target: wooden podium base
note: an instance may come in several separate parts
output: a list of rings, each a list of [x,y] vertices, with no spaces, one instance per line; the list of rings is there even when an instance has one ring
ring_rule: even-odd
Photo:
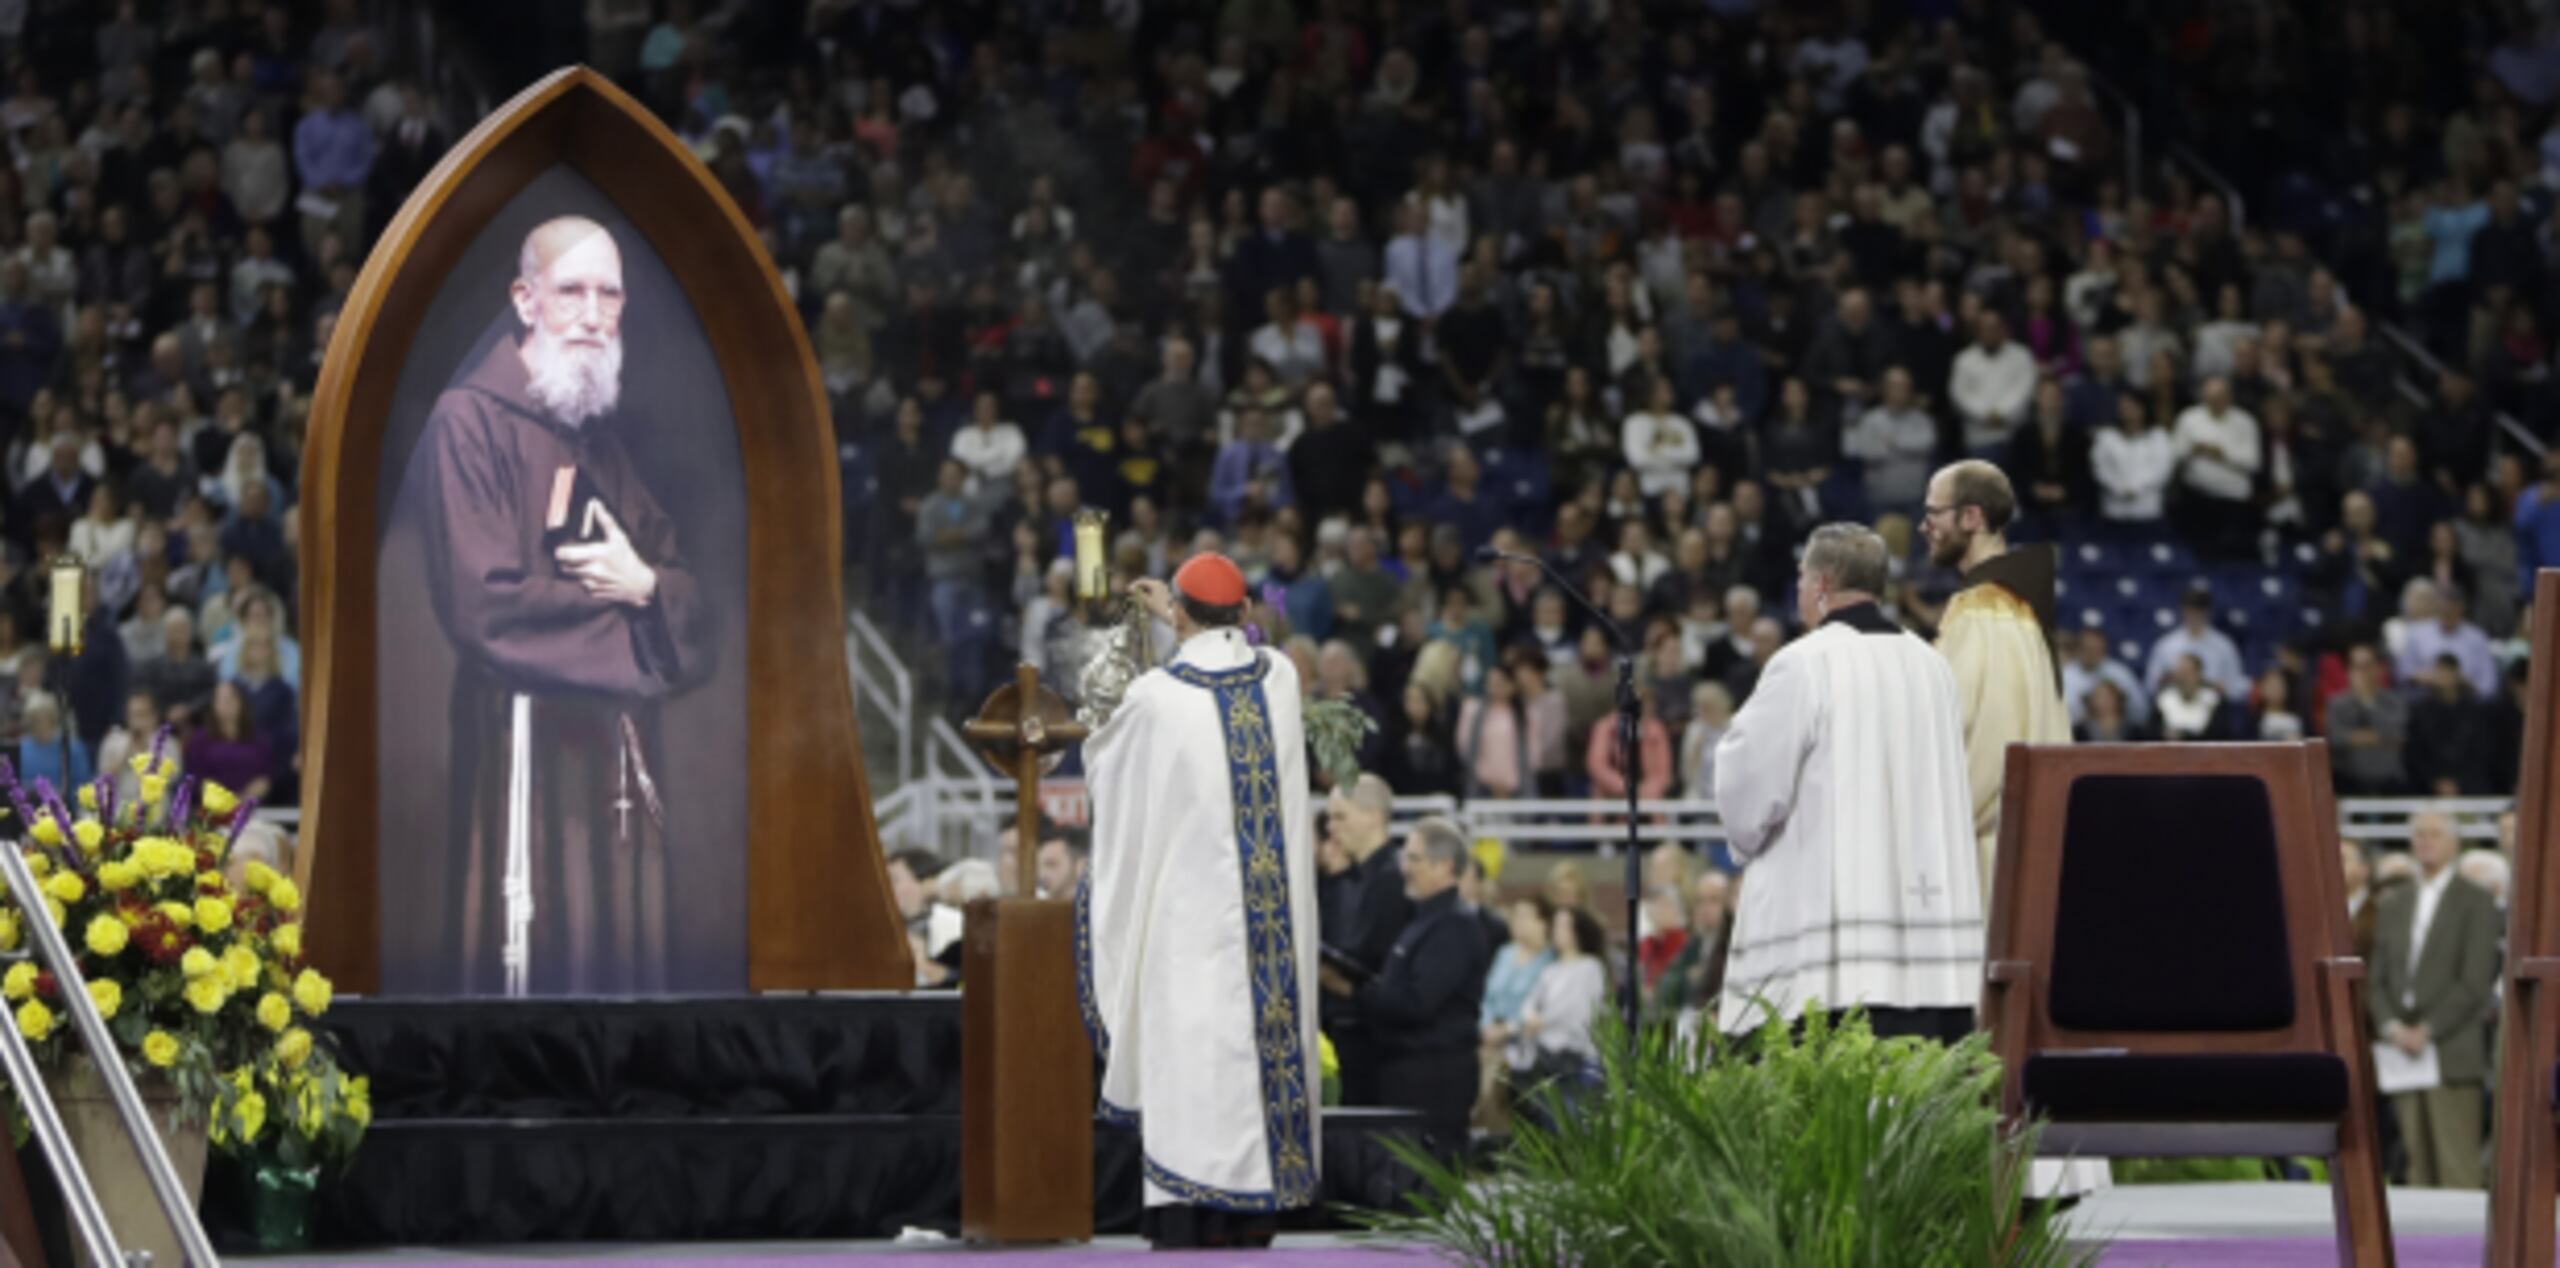
[[[1073,904],[1063,901],[1012,898],[977,900],[967,905],[963,964],[962,1233],[977,1242],[1090,1241],[1094,1226],[1092,1045],[1083,1025],[1078,1000]]]

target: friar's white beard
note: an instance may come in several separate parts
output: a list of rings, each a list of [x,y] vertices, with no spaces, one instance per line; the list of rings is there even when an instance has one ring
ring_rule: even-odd
[[[623,351],[618,334],[599,348],[570,345],[537,328],[529,338],[526,358],[529,373],[528,392],[534,402],[565,425],[573,428],[613,410],[617,403]]]

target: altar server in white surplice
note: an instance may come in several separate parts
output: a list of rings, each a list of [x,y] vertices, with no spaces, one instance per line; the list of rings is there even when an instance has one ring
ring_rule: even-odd
[[[1916,1035],[1952,1042],[1970,1031],[1980,991],[1983,927],[1962,719],[1952,672],[1942,655],[1886,617],[1875,598],[1887,583],[1888,551],[1882,540],[1867,528],[1837,523],[1816,530],[1806,548],[1798,579],[1798,610],[1808,632],[1770,658],[1745,706],[1717,745],[1715,796],[1733,851],[1746,862],[1720,1021],[1726,1033],[1751,1030],[1768,1015],[1795,1022],[1809,1009],[1865,1008],[1878,1035]]]
[[[1267,1245],[1280,1211],[1317,1200],[1319,1129],[1316,870],[1299,678],[1289,658],[1253,649],[1241,629],[1246,583],[1231,560],[1209,553],[1183,564],[1172,586],[1141,580],[1131,593],[1176,631],[1180,645],[1170,665],[1140,675],[1083,747],[1093,816],[1090,877],[1079,914],[1086,1019],[1104,1056],[1103,1113],[1138,1123],[1143,1142],[1147,1234],[1160,1247]]]

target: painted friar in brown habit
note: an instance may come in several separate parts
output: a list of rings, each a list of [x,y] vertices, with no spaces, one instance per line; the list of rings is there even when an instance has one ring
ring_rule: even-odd
[[[518,329],[497,341],[437,398],[422,443],[430,587],[436,615],[459,655],[451,699],[451,863],[460,892],[448,910],[437,962],[453,965],[450,988],[465,994],[651,993],[666,986],[669,931],[664,799],[677,796],[658,761],[657,702],[704,677],[713,654],[713,626],[670,519],[637,475],[617,431],[625,295],[620,247],[601,224],[567,216],[544,223],[526,237],[509,294]]]

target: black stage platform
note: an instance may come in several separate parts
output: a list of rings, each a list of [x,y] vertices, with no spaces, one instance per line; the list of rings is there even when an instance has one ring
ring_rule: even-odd
[[[342,1001],[327,1018],[351,1067],[371,1076],[377,1120],[349,1174],[331,1187],[314,1230],[323,1247],[565,1242],[891,1238],[910,1225],[957,1233],[960,1189],[960,998],[949,993],[774,996],[718,1000]],[[1413,1179],[1380,1142],[1415,1128],[1401,1111],[1328,1111],[1323,1142],[1326,1202],[1368,1206],[1390,1205]],[[1135,1232],[1142,1197],[1136,1134],[1096,1125],[1097,1231]],[[217,1164],[203,1206],[220,1245],[243,1246],[246,1217],[238,1181]],[[1308,1227],[1339,1220],[1317,1211]]]

